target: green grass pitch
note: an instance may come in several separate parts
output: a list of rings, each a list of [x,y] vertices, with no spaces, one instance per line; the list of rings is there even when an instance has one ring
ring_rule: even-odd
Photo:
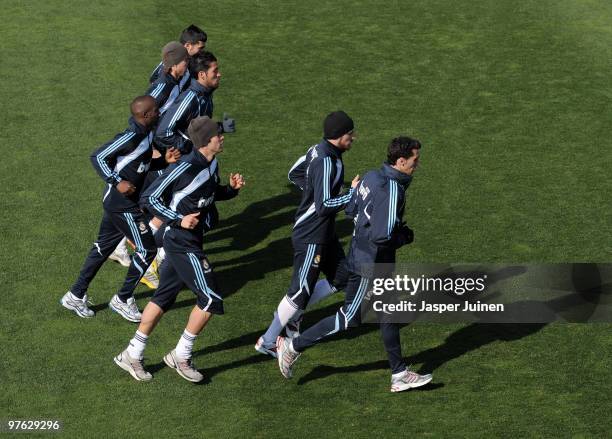
[[[291,262],[290,231],[297,199],[287,184],[286,173],[293,160],[320,137],[321,121],[327,112],[342,108],[355,118],[359,138],[345,158],[347,178],[380,165],[388,139],[401,132],[423,140],[422,164],[408,193],[407,219],[415,231],[416,243],[401,250],[400,260],[422,262],[609,262],[612,252],[610,113],[612,101],[612,4],[602,0],[456,0],[300,2],[234,1],[211,2],[27,1],[8,0],[2,3],[1,121],[0,198],[2,202],[0,268],[0,419],[59,419],[64,423],[63,435],[74,437],[199,437],[448,437],[602,437],[611,434],[611,325],[560,324],[507,326],[414,324],[402,329],[403,351],[416,369],[434,373],[434,385],[419,391],[390,395],[386,358],[376,328],[367,327],[311,349],[298,361],[295,379],[285,382],[274,362],[254,352],[253,346],[289,283]],[[221,172],[243,172],[249,183],[237,199],[220,204],[221,226],[208,236],[206,247],[226,293],[226,316],[214,318],[195,344],[195,363],[209,378],[207,385],[192,386],[162,364],[161,358],[177,341],[195,297],[184,291],[151,338],[145,358],[155,377],[150,384],[137,383],[111,361],[125,346],[136,328],[104,307],[122,280],[124,268],[108,262],[88,291],[99,312],[93,320],[83,321],[59,306],[58,301],[74,279],[97,231],[101,213],[102,183],[89,164],[89,152],[126,127],[129,100],[144,92],[162,46],[192,22],[209,32],[209,48],[218,56],[223,78],[215,97],[216,117],[228,111],[237,121],[237,133],[226,136],[226,150],[220,157]],[[338,294],[307,315],[306,325],[332,311],[342,298]],[[349,243],[350,223],[339,217],[344,244]],[[138,302],[142,309],[151,293],[139,287]]]

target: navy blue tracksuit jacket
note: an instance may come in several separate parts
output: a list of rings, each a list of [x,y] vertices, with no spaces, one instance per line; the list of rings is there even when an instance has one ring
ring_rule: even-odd
[[[179,95],[162,116],[155,133],[155,143],[160,149],[165,150],[166,148],[175,147],[180,150],[183,155],[190,152],[192,148],[192,144],[187,135],[187,129],[191,120],[199,116],[207,116],[212,119],[213,111],[213,90],[207,89],[196,81],[192,81],[188,89]]]
[[[152,96],[156,101],[161,115],[164,114],[180,94],[180,86],[179,81],[169,74],[162,74],[148,89],[145,94]]]
[[[294,244],[325,244],[336,238],[335,219],[336,213],[345,208],[350,200],[353,193],[352,187],[345,195],[340,195],[343,186],[344,170],[341,156],[342,152],[324,138],[319,144],[309,150],[305,158],[306,174],[301,202],[296,213],[292,239]]]
[[[347,215],[354,217],[355,227],[348,258],[349,271],[364,276],[368,274],[362,267],[363,264],[383,263],[394,263],[396,250],[405,244],[405,238],[398,230],[402,223],[405,207],[405,192],[411,181],[411,177],[396,170],[389,165],[385,163],[381,169],[368,172],[360,182],[346,210]]]
[[[172,252],[201,251],[203,242],[203,234],[215,227],[218,220],[218,213],[214,201],[229,200],[239,193],[228,185],[220,185],[218,162],[214,158],[210,163],[198,150],[194,150],[188,154],[184,156],[176,163],[170,165],[141,195],[141,206],[163,220],[170,228],[164,235],[164,249]],[[180,224],[183,217],[196,212],[200,212],[198,224],[194,230],[183,229]]]
[[[95,150],[91,156],[91,161],[96,171],[107,183],[103,197],[103,205],[106,210],[112,212],[135,212],[140,211],[138,204],[140,192],[144,183],[147,171],[152,170],[163,169],[166,165],[165,158],[152,159],[152,148],[153,132],[138,123],[130,117],[128,129],[117,135],[110,141]],[[117,191],[116,186],[121,180],[126,180],[132,183],[136,189],[133,195],[126,196]]]
[[[312,145],[308,150],[306,154],[298,158],[294,164],[293,164],[288,173],[288,179],[296,186],[303,191],[306,183],[306,171],[308,163],[307,160],[312,149],[318,145]]]
[[[149,81],[150,84],[153,84],[159,80],[164,74],[163,62],[160,62],[153,71],[150,76]],[[179,82],[179,93],[184,91],[188,88],[191,81],[190,73],[188,68],[184,75]]]

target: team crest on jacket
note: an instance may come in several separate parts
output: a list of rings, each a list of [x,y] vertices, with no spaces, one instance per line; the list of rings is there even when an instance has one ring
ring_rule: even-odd
[[[142,173],[148,171],[150,164],[146,164],[142,162],[141,162],[137,170],[137,173]]]
[[[202,208],[207,206],[211,204],[214,199],[214,196],[212,196],[207,198],[201,197],[198,201],[198,208]]]
[[[147,232],[147,227],[144,222],[141,221],[139,224],[139,230],[141,234],[146,234]]]
[[[314,258],[313,264],[316,268],[319,264],[321,259],[321,257],[318,253]]]

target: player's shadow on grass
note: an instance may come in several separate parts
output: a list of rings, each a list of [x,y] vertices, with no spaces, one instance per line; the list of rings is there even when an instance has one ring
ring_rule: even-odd
[[[286,184],[287,192],[248,205],[243,212],[224,219],[220,219],[219,224],[214,230],[205,235],[204,245],[206,254],[217,254],[225,251],[248,250],[265,240],[273,230],[293,225],[297,208],[300,203],[302,192],[292,184]],[[352,233],[352,221],[347,227],[347,223],[342,221],[344,215],[340,214],[337,218],[336,228],[339,237],[347,236]],[[231,242],[226,246],[207,248],[211,243],[231,238]],[[344,185],[350,187],[350,183]]]
[[[294,186],[288,183],[287,187],[288,191],[282,194],[250,204],[241,212],[225,219],[221,218],[217,227],[205,235],[204,242],[205,251],[208,255],[221,253],[225,251],[234,251],[238,250],[247,251],[267,238],[272,231],[289,225],[293,223],[296,209],[300,202],[301,192]],[[207,248],[211,243],[231,238],[228,245],[219,247]]]
[[[414,355],[405,358],[406,364],[417,363],[423,363],[418,373],[431,373],[448,362],[496,341],[514,341],[536,333],[548,324],[488,324],[476,323],[460,329],[449,336],[442,345],[435,348],[428,349]],[[306,375],[300,378],[297,384],[305,384],[312,381],[340,373],[350,373],[385,369],[389,369],[389,363],[385,360],[350,366],[337,367],[326,365],[317,366]],[[378,326],[368,325],[377,330]]]
[[[495,342],[513,342],[538,333],[550,323],[473,323],[454,332],[440,346],[422,351],[406,358],[406,363],[423,364],[418,372],[425,373],[433,372],[450,361]],[[578,321],[588,321],[595,313],[599,304],[608,302],[612,294],[612,284],[603,282],[597,264],[574,264],[572,268],[571,287],[573,292],[557,298],[546,301],[519,301],[509,304],[518,313],[524,313],[527,305],[531,307],[535,304],[541,306],[537,309],[547,308],[555,315],[566,319],[570,316]],[[338,367],[323,365],[316,367],[306,375],[300,378],[298,385],[339,373],[349,373],[385,369],[389,367],[387,361],[377,361],[353,366]],[[373,330],[378,329],[378,325],[368,325]]]

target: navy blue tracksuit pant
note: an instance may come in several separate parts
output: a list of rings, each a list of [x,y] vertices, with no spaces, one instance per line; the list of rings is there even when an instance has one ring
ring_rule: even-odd
[[[174,303],[178,294],[185,285],[197,295],[197,305],[201,310],[216,314],[224,314],[223,299],[219,292],[213,270],[208,260],[201,250],[197,251],[175,252],[166,250],[166,256],[160,268],[160,283],[151,301],[164,310],[164,312],[168,311]]]
[[[361,322],[361,304],[372,283],[369,279],[354,273],[350,273],[345,292],[345,302],[335,314],[325,318],[303,332],[292,341],[295,350],[301,352],[324,338],[353,327],[359,326]],[[381,335],[388,357],[392,373],[397,373],[407,369],[402,357],[400,338],[398,325],[381,321],[380,325]]]
[[[142,213],[138,212],[110,212],[105,209],[97,238],[85,261],[78,278],[70,290],[74,295],[81,298],[86,294],[89,285],[105,261],[112,253],[124,236],[134,243],[136,248],[123,285],[118,293],[121,300],[125,301],[132,296],[136,286],[155,257],[156,253],[156,247],[152,233]]]
[[[297,309],[304,310],[307,305],[321,272],[325,275],[329,283],[339,290],[343,290],[346,286],[349,275],[346,265],[346,258],[341,244],[337,238],[326,244],[299,244],[293,243],[294,251],[293,272],[290,286],[285,296]]]

